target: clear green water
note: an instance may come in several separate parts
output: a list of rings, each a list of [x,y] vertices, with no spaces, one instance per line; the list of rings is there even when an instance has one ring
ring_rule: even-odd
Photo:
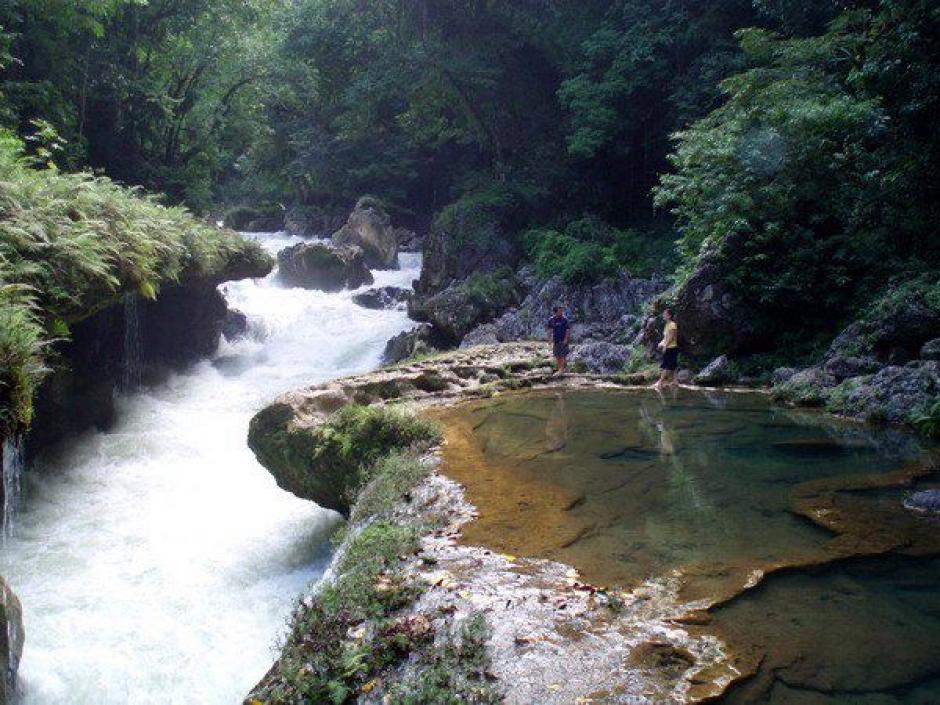
[[[795,491],[810,480],[889,473],[924,461],[925,451],[913,436],[900,431],[878,431],[835,420],[828,416],[775,408],[759,394],[710,394],[680,390],[674,398],[671,393],[596,391],[512,395],[460,407],[443,413],[448,442],[445,452],[446,472],[466,485],[469,499],[480,510],[480,518],[466,528],[464,541],[491,546],[505,553],[548,557],[574,565],[595,584],[629,586],[651,577],[681,573],[687,583],[686,598],[728,597],[739,591],[753,569],[823,561],[833,535],[793,511]],[[831,677],[820,689],[797,681],[768,679],[766,668],[753,680],[761,689],[734,692],[736,702],[813,703],[823,689],[836,693],[819,703],[940,703],[940,690],[926,681],[940,671],[940,631],[935,623],[940,605],[940,564],[927,558],[896,580],[876,569],[880,561],[869,559],[870,571],[781,574],[715,612],[714,625],[737,650],[767,653],[766,664],[789,663],[795,658],[804,671],[826,670]],[[879,655],[890,678],[866,680],[866,657]],[[876,648],[847,652],[837,647],[842,640],[887,644],[892,653]],[[876,490],[882,503],[900,510],[901,489]],[[872,689],[882,700],[857,699]],[[915,659],[903,645],[910,642],[919,655]],[[935,699],[916,700],[925,688]]]

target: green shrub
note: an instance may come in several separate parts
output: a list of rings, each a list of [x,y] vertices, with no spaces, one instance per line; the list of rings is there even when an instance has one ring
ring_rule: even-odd
[[[612,249],[593,242],[586,242],[556,231],[548,230],[532,230],[526,234],[524,240],[527,252],[540,276],[545,277],[560,276],[564,282],[574,285],[592,283],[617,274],[621,268]]]
[[[489,636],[489,628],[483,613],[475,613],[464,621],[456,637],[451,636],[439,646],[419,655],[421,667],[391,691],[390,702],[394,705],[461,705],[468,703],[483,705],[501,703],[502,699],[494,684],[489,681],[486,673],[489,663],[485,646]]]
[[[924,437],[936,439],[940,438],[940,399],[938,399],[922,414],[914,418],[913,425]]]
[[[469,296],[474,304],[496,310],[500,310],[518,301],[518,284],[511,268],[505,267],[491,272],[476,272],[462,282],[460,286]]]

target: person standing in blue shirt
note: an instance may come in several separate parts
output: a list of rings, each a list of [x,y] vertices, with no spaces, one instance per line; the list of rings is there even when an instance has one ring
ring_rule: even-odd
[[[564,308],[560,306],[555,306],[553,310],[553,315],[546,324],[546,330],[550,332],[553,345],[553,354],[555,358],[557,367],[555,374],[564,374],[567,360],[570,348],[569,344],[570,340],[570,324],[564,313]]]

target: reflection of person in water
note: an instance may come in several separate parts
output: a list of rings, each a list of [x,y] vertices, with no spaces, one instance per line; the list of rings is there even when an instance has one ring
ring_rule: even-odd
[[[565,406],[565,398],[562,392],[555,393],[555,402],[550,415],[546,423],[545,432],[546,437],[545,444],[546,450],[550,452],[556,452],[561,450],[568,444],[568,419]]]

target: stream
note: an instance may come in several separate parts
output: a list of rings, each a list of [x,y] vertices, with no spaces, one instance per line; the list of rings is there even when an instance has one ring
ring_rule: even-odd
[[[119,422],[109,432],[90,432],[70,441],[58,455],[41,457],[23,479],[21,508],[0,556],[0,570],[22,600],[27,635],[20,675],[23,705],[191,703],[231,705],[240,701],[271,665],[293,603],[305,587],[320,576],[330,556],[329,536],[340,520],[338,515],[280,490],[245,445],[250,416],[279,392],[377,367],[387,339],[412,326],[403,310],[375,311],[355,306],[348,291],[333,294],[281,287],[273,274],[264,279],[225,283],[221,288],[230,305],[249,316],[249,333],[233,343],[224,342],[217,354],[160,385],[119,398]],[[375,286],[409,286],[420,270],[420,255],[402,253],[400,271],[375,272]],[[299,240],[276,233],[254,235],[271,254]]]

